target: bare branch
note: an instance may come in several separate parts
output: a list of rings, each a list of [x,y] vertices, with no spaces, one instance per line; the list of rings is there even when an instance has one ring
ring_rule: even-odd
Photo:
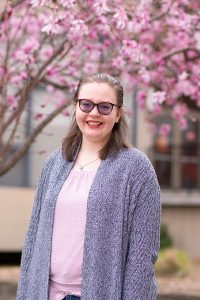
[[[64,85],[61,85],[50,80],[43,78],[45,79],[43,79],[39,82],[46,84],[52,85],[53,86],[57,89],[64,91],[68,91],[68,86]]]
[[[186,47],[187,48],[183,48],[175,50],[174,50],[166,54],[161,57],[161,60],[166,60],[170,58],[175,55],[183,53],[181,54],[185,55],[188,51],[193,51],[197,53],[199,57],[200,55],[200,51],[198,51],[198,50],[194,48]],[[154,62],[150,64],[147,68],[148,69],[153,69],[155,67],[155,63]]]
[[[159,15],[153,18],[152,18],[150,22],[158,21],[159,20],[163,18],[168,14],[172,7],[175,2],[175,0],[172,0],[171,4],[170,5],[166,11]]]
[[[0,163],[0,176],[4,175],[7,171],[11,169],[26,152],[28,151],[29,147],[34,140],[47,124],[51,122],[55,117],[67,107],[66,105],[67,104],[63,105],[54,111],[45,119],[37,126],[26,140],[25,142],[8,161]]]
[[[184,48],[172,51],[162,57],[163,60],[165,60],[171,57],[172,56],[177,55],[175,54],[186,53],[189,51],[192,51],[197,52],[200,56],[200,51],[198,51],[198,50],[194,48],[193,48],[188,47]]]
[[[26,1],[24,0],[9,0],[10,5],[13,7],[14,7]]]
[[[32,90],[41,78],[43,74],[43,73],[47,67],[48,66],[53,62],[58,55],[61,54],[64,49],[65,44],[67,43],[68,39],[66,39],[54,53],[44,64],[40,69],[36,75],[35,77],[30,84],[31,85],[27,88],[30,90]],[[70,44],[67,50],[69,52],[72,47],[72,44]]]

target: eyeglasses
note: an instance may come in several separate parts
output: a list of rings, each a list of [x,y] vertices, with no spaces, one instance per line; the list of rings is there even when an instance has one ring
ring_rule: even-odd
[[[120,108],[121,106],[108,102],[101,102],[97,104],[96,104],[90,100],[86,99],[79,99],[75,101],[78,102],[79,102],[79,106],[82,111],[86,113],[90,113],[94,108],[96,106],[99,113],[103,115],[107,115],[110,114],[114,106],[118,107]]]

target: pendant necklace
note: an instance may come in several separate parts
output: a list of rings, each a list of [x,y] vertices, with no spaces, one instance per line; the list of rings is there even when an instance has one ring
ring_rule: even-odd
[[[90,164],[91,164],[96,161],[99,160],[99,156],[97,159],[91,161],[86,164],[82,165],[78,162],[77,163],[79,167],[80,170],[82,171],[84,168],[85,167]]]

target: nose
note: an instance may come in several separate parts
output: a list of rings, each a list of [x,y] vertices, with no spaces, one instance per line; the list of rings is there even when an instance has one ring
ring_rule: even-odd
[[[90,111],[89,115],[98,115],[99,117],[99,111],[98,113],[97,105],[95,105],[91,112]]]

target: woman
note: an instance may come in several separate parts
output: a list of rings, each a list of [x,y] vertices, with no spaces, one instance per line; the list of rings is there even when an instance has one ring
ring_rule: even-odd
[[[69,133],[63,141],[62,150],[55,151],[46,161],[41,174],[31,219],[24,246],[21,265],[21,275],[17,295],[17,300],[79,300],[151,300],[156,299],[156,285],[154,277],[154,267],[159,247],[160,209],[160,198],[159,187],[155,173],[151,164],[145,154],[127,144],[124,138],[126,134],[126,125],[123,109],[123,89],[118,80],[107,74],[95,74],[81,78],[74,98],[75,106],[75,116]]]

